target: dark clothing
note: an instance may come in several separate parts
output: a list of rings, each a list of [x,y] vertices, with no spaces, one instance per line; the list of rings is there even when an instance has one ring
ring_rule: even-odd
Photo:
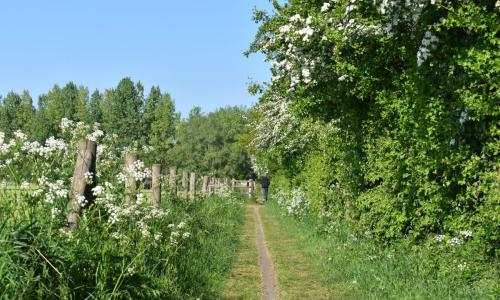
[[[264,188],[264,186],[262,189],[263,199],[266,203],[268,199],[268,188]]]
[[[264,176],[261,180],[261,184],[262,188],[268,188],[270,183],[270,181],[268,177]]]

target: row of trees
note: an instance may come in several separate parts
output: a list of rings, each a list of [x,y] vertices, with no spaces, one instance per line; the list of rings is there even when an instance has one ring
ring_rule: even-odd
[[[4,98],[0,98],[0,130],[8,137],[13,135],[16,130],[21,130],[29,136],[41,142],[50,136],[61,136],[60,121],[64,118],[89,124],[99,123],[104,133],[117,135],[118,146],[136,147],[143,159],[150,163],[159,162],[205,173],[215,173],[220,176],[243,177],[249,173],[248,156],[239,138],[245,129],[247,111],[243,108],[224,108],[206,115],[202,113],[200,108],[194,108],[186,120],[181,120],[173,100],[169,94],[161,91],[159,87],[153,86],[147,95],[144,94],[144,87],[140,82],[135,83],[129,78],[123,78],[115,88],[89,93],[88,88],[70,82],[61,88],[57,84],[47,93],[40,96],[36,108],[30,95],[26,90],[21,94],[10,92]]]
[[[456,236],[462,231],[472,230],[478,247],[470,251],[498,258],[500,239],[500,157],[499,52],[499,2],[495,0],[483,1],[382,1],[362,0],[314,1],[290,0],[285,2],[273,1],[275,8],[272,14],[261,11],[255,12],[255,20],[262,24],[249,52],[262,52],[272,64],[272,81],[252,86],[251,91],[262,95],[255,109],[256,116],[253,149],[275,174],[283,172],[297,185],[303,185],[313,208],[351,221],[363,232],[370,232],[384,240],[396,240],[407,236],[419,241],[430,241],[434,235]]]
[[[0,129],[10,137],[18,128],[41,142],[50,136],[60,136],[60,131],[59,125],[62,118],[67,118],[71,120],[90,124],[99,123],[105,132],[117,134],[122,145],[136,142],[161,148],[172,143],[176,125],[179,120],[179,114],[175,112],[175,104],[168,93],[162,93],[159,87],[153,86],[148,95],[144,97],[144,88],[141,83],[135,83],[129,78],[124,78],[118,84],[116,88],[105,90],[103,94],[97,90],[90,94],[88,88],[70,82],[61,88],[57,84],[47,93],[40,96],[36,109],[29,93],[25,91],[20,95],[13,92],[8,93],[6,97],[0,100]]]

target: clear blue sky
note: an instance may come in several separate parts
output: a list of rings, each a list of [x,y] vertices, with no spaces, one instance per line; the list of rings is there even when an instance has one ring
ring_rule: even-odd
[[[246,88],[250,78],[261,82],[269,77],[268,66],[260,55],[254,55],[248,59],[242,55],[254,37],[258,26],[251,20],[253,7],[270,10],[270,3],[266,0],[194,0],[189,1],[169,0],[160,1],[72,0],[29,1],[2,1],[0,8],[0,95],[5,95],[10,91],[20,92],[27,88],[36,103],[39,94],[45,93],[55,84],[63,85],[69,81],[86,86],[91,90],[115,87],[120,79],[127,76],[144,84],[147,92],[152,85],[159,85],[163,91],[168,91],[175,100],[177,108],[185,118],[191,108],[197,105],[207,112],[226,105],[250,105],[257,100],[248,94]]]

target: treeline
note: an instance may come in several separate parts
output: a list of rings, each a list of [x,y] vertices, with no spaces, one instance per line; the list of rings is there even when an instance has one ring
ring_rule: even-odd
[[[181,120],[180,113],[176,112],[175,104],[169,93],[164,92],[157,86],[153,86],[147,95],[141,82],[135,83],[128,77],[121,80],[115,88],[107,89],[103,92],[96,90],[90,93],[87,87],[69,82],[63,87],[56,85],[45,94],[40,95],[36,107],[28,90],[18,94],[10,91],[4,98],[0,97],[0,130],[7,138],[12,137],[16,130],[21,130],[32,139],[42,142],[50,136],[57,137],[61,135],[60,122],[64,118],[89,124],[97,123],[106,134],[116,134],[117,146],[137,147],[142,159],[149,163],[158,162],[167,165],[174,165],[207,174],[217,171],[214,175],[240,178],[246,176],[250,171],[249,159],[240,137],[244,134],[247,112],[244,108],[234,107],[223,108],[205,115],[199,107],[194,108],[186,120]]]

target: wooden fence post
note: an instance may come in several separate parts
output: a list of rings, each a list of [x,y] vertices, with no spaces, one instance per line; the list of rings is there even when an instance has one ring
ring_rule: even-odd
[[[236,189],[236,180],[233,178],[231,181],[231,189],[234,193]]]
[[[187,171],[183,171],[182,176],[182,187],[183,191],[182,193],[182,197],[187,198],[188,196],[188,173]]]
[[[79,144],[74,172],[73,175],[69,197],[70,199],[67,204],[68,213],[66,217],[66,228],[71,230],[77,227],[79,221],[78,217],[82,209],[92,203],[95,198],[94,197],[92,190],[96,183],[96,154],[97,146],[96,142],[88,140],[82,140]],[[90,173],[92,173],[92,183],[88,185],[86,176]]]
[[[253,194],[254,184],[254,180],[252,179],[248,179],[250,180],[247,180],[248,193],[248,197],[251,198]]]
[[[189,197],[191,200],[195,199],[196,189],[196,175],[193,171],[190,175],[190,182],[189,187],[190,185]]]
[[[159,164],[153,164],[152,169],[152,203],[153,205],[158,207],[160,206],[161,198],[161,179],[160,181],[161,173],[161,165]]]
[[[176,167],[174,166],[172,167],[170,167],[169,173],[169,177],[170,193],[173,198],[176,198],[177,196],[176,176]]]
[[[202,191],[203,195],[207,196],[208,194],[208,176],[203,176],[202,183]]]
[[[212,195],[213,188],[212,177],[209,177],[208,180],[208,194],[211,195]]]
[[[135,152],[128,152],[125,157],[125,172],[126,176],[125,185],[125,194],[124,203],[125,205],[129,205],[133,203],[135,203],[136,192],[137,188],[136,181],[135,177],[128,171],[133,168],[134,164],[137,159],[136,154]]]

